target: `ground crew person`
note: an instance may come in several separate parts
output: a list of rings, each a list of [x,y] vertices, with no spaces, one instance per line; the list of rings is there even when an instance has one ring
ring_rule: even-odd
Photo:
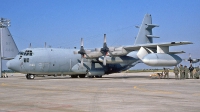
[[[181,63],[179,67],[180,71],[180,79],[184,79],[184,69]]]
[[[197,73],[195,68],[193,71],[194,78],[198,77],[197,76]]]
[[[194,77],[197,79],[199,79],[199,66],[198,66],[194,69],[196,70],[196,74],[194,74]]]
[[[179,70],[177,66],[174,67],[175,79],[178,79]]]
[[[188,70],[187,66],[184,66],[185,78],[185,79],[189,79],[188,78],[189,68]]]
[[[195,68],[197,73],[199,72],[199,66],[198,66]]]
[[[165,73],[164,77],[165,79],[166,75],[169,80],[169,70],[165,68],[164,69],[164,75]]]
[[[192,80],[193,76],[193,72],[194,68],[191,64],[189,68],[190,73],[190,77]]]

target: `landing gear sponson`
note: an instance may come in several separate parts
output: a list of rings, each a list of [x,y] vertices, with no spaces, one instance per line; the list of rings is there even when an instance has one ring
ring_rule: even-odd
[[[79,75],[71,75],[71,78],[79,78],[77,77],[81,78],[85,78],[86,75],[85,74],[81,74]],[[88,78],[95,78],[93,77],[98,78],[102,78],[102,76],[88,76]]]
[[[81,78],[85,78],[86,75],[85,74],[81,74],[79,75],[71,75],[71,78],[79,78],[77,77]],[[28,79],[34,79],[35,77],[35,75],[33,74],[27,74],[26,77]],[[88,76],[88,78],[95,78],[93,77],[98,78],[102,78],[102,76]]]

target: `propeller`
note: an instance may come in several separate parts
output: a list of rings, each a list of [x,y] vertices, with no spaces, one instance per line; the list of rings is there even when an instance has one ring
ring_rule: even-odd
[[[108,46],[107,48],[106,38],[106,34],[104,34],[104,39],[103,48],[101,48],[100,52],[102,53],[104,57],[103,64],[104,65],[106,65],[106,56],[108,53],[109,52],[110,53]]]
[[[191,57],[191,53],[189,53],[189,55],[188,62],[189,60],[191,64],[192,62],[193,61]]]
[[[78,54],[81,54],[81,67],[83,67],[83,62],[84,56],[86,53],[83,46],[83,38],[81,38],[81,47],[79,51],[78,50]]]

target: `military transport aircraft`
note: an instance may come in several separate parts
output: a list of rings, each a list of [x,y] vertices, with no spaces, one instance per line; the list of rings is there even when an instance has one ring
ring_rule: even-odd
[[[139,27],[139,31],[135,41],[134,45],[127,46],[113,47],[108,47],[106,41],[106,36],[104,33],[104,42],[102,48],[96,48],[92,50],[84,48],[83,43],[83,39],[81,39],[81,45],[80,50],[74,49],[50,48],[27,48],[19,52],[19,54],[13,59],[7,62],[7,67],[12,70],[23,73],[27,74],[26,77],[28,79],[34,79],[35,76],[40,75],[70,75],[73,79],[78,77],[82,78],[86,77],[92,77],[101,78],[103,75],[113,73],[120,72],[128,69],[132,67],[141,62],[146,64],[150,66],[174,66],[180,63],[183,60],[178,56],[174,54],[180,53],[184,53],[183,51],[179,52],[169,52],[169,46],[175,46],[179,45],[192,44],[191,42],[185,41],[175,42],[157,43],[153,43],[153,38],[160,38],[151,34],[154,27],[158,27],[158,25],[152,24],[152,19],[150,14],[146,14],[141,25]]]
[[[200,60],[200,59],[194,58],[192,58],[191,54],[189,54],[189,58],[187,59],[185,59],[185,61],[189,61],[190,63],[190,64],[199,62]]]

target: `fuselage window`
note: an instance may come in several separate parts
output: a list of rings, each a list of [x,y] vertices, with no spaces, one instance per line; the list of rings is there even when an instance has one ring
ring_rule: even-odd
[[[24,58],[24,63],[28,63],[29,62],[29,58]]]
[[[26,58],[24,58],[24,63],[26,63]]]

